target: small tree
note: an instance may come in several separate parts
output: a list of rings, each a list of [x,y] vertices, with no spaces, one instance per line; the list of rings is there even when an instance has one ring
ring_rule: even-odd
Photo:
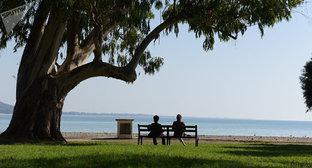
[[[291,10],[302,2],[302,0],[40,0],[27,14],[25,18],[7,35],[4,30],[4,25],[0,23],[0,48],[7,48],[7,42],[11,40],[15,41],[15,48],[24,47],[17,78],[16,102],[11,122],[6,131],[1,135],[2,139],[15,140],[48,140],[65,141],[60,131],[60,125],[63,103],[67,94],[81,82],[87,79],[100,76],[117,79],[130,83],[136,80],[136,69],[140,65],[147,74],[152,74],[158,71],[163,63],[163,58],[152,57],[146,49],[150,43],[157,39],[161,32],[178,34],[180,24],[189,25],[189,31],[195,33],[195,37],[204,37],[203,48],[207,50],[212,49],[216,34],[221,41],[227,41],[231,39],[236,39],[239,34],[243,35],[249,26],[257,25],[262,35],[264,27],[271,26],[284,19],[288,20],[291,16]],[[0,11],[5,11],[23,4],[25,0],[1,0]],[[162,22],[152,29],[149,23],[160,10],[162,14]],[[93,59],[89,58],[93,55]]]
[[[301,86],[301,87],[303,91],[303,96],[305,100],[305,103],[307,108],[307,112],[311,110],[312,104],[312,59],[306,63],[304,67],[302,75],[300,76]]]

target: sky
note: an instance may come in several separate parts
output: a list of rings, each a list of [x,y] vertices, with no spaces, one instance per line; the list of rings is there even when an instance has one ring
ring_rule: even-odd
[[[312,16],[310,5],[298,8],[293,14],[293,18],[288,22],[284,21],[271,28],[265,28],[265,34],[262,39],[259,31],[255,26],[249,29],[244,36],[235,41],[224,42],[216,41],[213,51],[204,51],[202,47],[203,39],[196,39],[193,33],[187,32],[187,26],[183,25],[178,39],[173,34],[168,36],[162,35],[159,41],[150,45],[149,49],[154,56],[162,56],[166,62],[159,72],[152,76],[141,73],[132,85],[118,80],[103,78],[94,78],[83,82],[68,94],[65,102],[64,111],[92,112],[101,113],[119,113],[173,115],[180,113],[185,116],[199,117],[220,118],[264,119],[273,120],[312,120],[312,113],[305,114],[306,109],[299,80],[304,65],[312,56],[312,19],[307,16]],[[0,51],[0,101],[11,104],[15,104],[15,96],[16,76],[22,50],[13,53],[12,47],[13,43],[7,49]],[[302,11],[306,16],[300,14]]]

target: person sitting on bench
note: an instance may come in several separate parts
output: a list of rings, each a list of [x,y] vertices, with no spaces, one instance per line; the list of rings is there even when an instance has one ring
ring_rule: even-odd
[[[183,140],[182,137],[183,136],[185,135],[184,130],[185,132],[185,125],[183,121],[182,123],[182,117],[179,113],[176,118],[177,120],[173,122],[172,128],[174,132],[174,138],[178,138],[185,147],[186,145]]]
[[[163,134],[164,130],[163,132],[162,125],[158,123],[159,119],[159,116],[156,115],[153,117],[154,123],[153,123],[148,126],[148,128],[150,132],[147,136],[153,138],[153,144],[156,145],[157,145],[157,137],[160,137],[162,140],[162,144],[165,145],[165,138]]]

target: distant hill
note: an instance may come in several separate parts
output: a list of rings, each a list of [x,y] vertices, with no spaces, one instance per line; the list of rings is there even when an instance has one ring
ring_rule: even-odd
[[[12,114],[13,112],[13,110],[14,106],[1,102],[0,103],[0,113],[8,114]]]

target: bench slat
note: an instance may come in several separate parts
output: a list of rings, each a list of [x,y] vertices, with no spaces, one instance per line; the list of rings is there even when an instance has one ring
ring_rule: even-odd
[[[184,127],[189,128],[197,128],[197,125],[187,125]]]
[[[140,127],[148,127],[150,125],[137,125]]]
[[[186,130],[183,132],[197,132],[197,130]]]
[[[147,129],[140,129],[140,131],[150,131]]]

